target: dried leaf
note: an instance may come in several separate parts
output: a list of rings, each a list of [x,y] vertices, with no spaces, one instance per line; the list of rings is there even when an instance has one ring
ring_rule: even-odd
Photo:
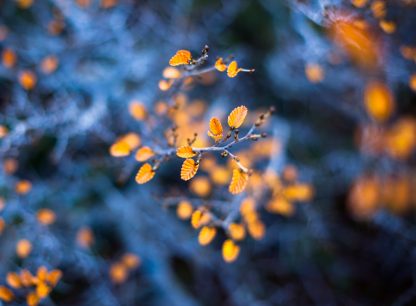
[[[229,65],[227,69],[227,73],[228,77],[233,78],[237,76],[237,75],[241,70],[241,68],[238,68],[238,65],[236,61],[232,61]]]
[[[234,243],[234,241],[230,239],[228,239],[224,241],[222,248],[222,255],[224,260],[228,263],[230,263],[236,260],[238,256],[240,251],[240,247]]]
[[[193,151],[192,147],[188,146],[183,146],[178,148],[176,153],[178,157],[185,158],[190,158],[195,156],[196,154],[197,153]]]
[[[169,65],[174,66],[185,65],[189,64],[192,59],[192,55],[191,55],[190,51],[186,50],[178,50],[174,56],[170,58]]]
[[[149,159],[155,155],[155,154],[151,148],[147,146],[143,146],[145,147],[142,147],[137,151],[135,155],[135,159],[140,162],[143,162]]]
[[[181,178],[182,180],[187,181],[194,177],[199,167],[199,163],[197,163],[192,159],[186,159],[183,163],[181,169],[181,174],[180,172]]]
[[[235,194],[241,193],[245,188],[247,184],[248,180],[248,174],[244,172],[240,169],[234,169],[233,172],[231,183],[230,182],[229,189],[230,193]]]
[[[154,177],[155,173],[155,172],[152,167],[149,163],[146,163],[142,165],[137,174],[135,178],[135,179],[138,184],[142,184],[146,183],[152,179]]]
[[[248,111],[246,107],[244,106],[240,106],[235,108],[234,108],[232,112],[229,114],[228,119],[228,124],[232,129],[238,128],[242,125],[246,117]]]

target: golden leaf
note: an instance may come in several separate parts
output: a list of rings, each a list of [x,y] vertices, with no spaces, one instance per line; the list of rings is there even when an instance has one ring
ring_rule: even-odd
[[[238,256],[240,251],[240,247],[234,243],[234,241],[230,239],[226,239],[228,240],[225,240],[222,246],[222,255],[224,260],[228,263],[230,263],[236,260]]]
[[[176,210],[178,218],[182,219],[183,220],[189,219],[191,217],[193,210],[192,204],[187,201],[181,201],[178,205]]]
[[[245,188],[247,184],[248,180],[248,174],[244,172],[240,169],[234,169],[233,172],[231,183],[230,182],[229,189],[230,193],[235,194],[241,193]]]
[[[228,77],[233,78],[237,76],[237,75],[241,70],[241,68],[238,68],[238,65],[236,61],[232,61],[229,65],[227,69],[227,73]]]
[[[221,140],[223,136],[223,129],[220,120],[215,117],[214,117],[210,119],[209,126],[208,136],[212,138],[217,142]]]
[[[130,153],[130,147],[126,142],[122,141],[116,141],[110,148],[110,154],[114,157],[121,157],[128,156]]]
[[[146,146],[142,147],[137,151],[135,155],[135,159],[140,162],[143,162],[149,159],[155,155],[153,151],[150,147]]]
[[[199,167],[199,163],[197,163],[192,159],[186,159],[183,163],[181,169],[181,174],[180,172],[181,178],[182,180],[187,181],[194,177]]]
[[[174,66],[185,65],[189,64],[192,59],[192,55],[191,55],[190,51],[186,50],[178,50],[174,56],[170,58],[169,65]]]
[[[215,227],[204,226],[200,231],[198,236],[198,240],[199,244],[203,246],[207,245],[215,238],[217,231]]]
[[[232,129],[238,128],[242,125],[246,117],[248,111],[246,107],[244,106],[240,106],[235,108],[234,108],[228,117],[228,124]]]
[[[232,239],[239,241],[245,238],[246,233],[245,230],[244,226],[242,224],[232,223],[231,223],[228,228],[229,234]]]
[[[199,209],[192,213],[191,222],[192,227],[196,229],[200,227],[209,223],[211,219],[210,215],[209,214],[204,212]]]
[[[264,224],[260,221],[259,220],[255,220],[255,221],[249,223],[248,226],[248,231],[252,238],[259,240],[263,238],[265,234],[265,228]]]
[[[139,121],[145,120],[147,117],[147,111],[145,106],[143,103],[133,100],[129,105],[129,112],[131,116],[135,119]]]
[[[125,253],[121,259],[122,264],[128,269],[135,269],[141,264],[141,260],[136,254],[130,253]]]
[[[142,184],[146,183],[152,179],[154,177],[155,173],[155,172],[152,167],[149,163],[146,163],[142,165],[137,174],[135,178],[135,179],[138,184]]]
[[[223,62],[223,58],[221,57],[217,59],[215,63],[215,67],[218,71],[223,72],[227,69],[227,65]]]
[[[188,146],[183,146],[178,148],[176,153],[178,157],[185,158],[190,158],[195,156],[196,154],[197,153],[193,151],[192,147]]]

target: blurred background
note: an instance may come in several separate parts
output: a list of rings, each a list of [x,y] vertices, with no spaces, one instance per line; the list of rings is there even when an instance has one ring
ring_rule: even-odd
[[[28,270],[34,273],[41,266],[62,271],[62,279],[42,301],[41,305],[245,305],[414,305],[416,301],[416,226],[415,222],[416,192],[415,152],[416,140],[416,2],[412,0],[385,1],[381,0],[286,0],[181,0],[175,1],[81,0],[0,0],[0,138],[1,173],[0,179],[0,285],[12,289],[14,298],[7,299],[7,290],[0,290],[0,305],[26,305],[27,288],[12,285],[7,273]],[[289,165],[296,167],[299,179],[313,185],[315,197],[307,203],[297,204],[294,214],[273,214],[260,210],[267,233],[259,240],[248,238],[242,241],[240,257],[230,265],[221,259],[221,243],[224,233],[209,246],[198,245],[197,231],[176,216],[175,210],[166,208],[160,196],[181,188],[178,164],[167,165],[148,185],[137,185],[133,179],[139,165],[136,161],[113,158],[109,153],[110,146],[119,136],[128,132],[147,133],[129,114],[129,103],[137,100],[150,109],[162,98],[158,84],[171,56],[179,49],[187,49],[198,55],[205,44],[209,45],[210,64],[218,56],[234,55],[242,67],[256,69],[254,74],[239,74],[235,80],[217,73],[215,81],[192,89],[188,99],[202,99],[207,110],[217,109],[225,115],[236,106],[243,104],[253,111],[271,106],[277,108],[269,125],[281,142],[276,171],[281,172]],[[127,262],[128,271],[119,265],[120,261]]]

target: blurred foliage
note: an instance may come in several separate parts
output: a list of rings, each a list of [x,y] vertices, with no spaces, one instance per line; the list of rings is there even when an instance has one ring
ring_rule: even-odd
[[[172,1],[60,0],[2,0],[0,4],[0,152],[2,164],[0,185],[0,305],[180,305],[412,305],[416,302],[414,245],[416,238],[415,210],[416,86],[416,4],[414,0],[334,0],[282,1],[272,0],[228,1],[186,0]],[[209,118],[215,115],[225,123],[228,113],[241,104],[250,109],[245,123],[253,123],[261,112],[273,105],[277,110],[264,128],[270,137],[240,149],[265,149],[270,139],[278,139],[279,150],[262,159],[250,158],[258,169],[272,168],[277,177],[253,175],[251,182],[271,183],[266,196],[281,192],[275,180],[308,182],[313,185],[315,197],[309,203],[269,204],[270,196],[260,198],[255,216],[265,227],[256,227],[245,240],[237,242],[239,253],[233,264],[222,260],[222,247],[231,234],[220,227],[208,246],[198,245],[198,232],[188,223],[189,212],[177,213],[177,205],[186,201],[218,202],[217,208],[243,202],[243,197],[233,197],[214,184],[208,196],[201,198],[187,192],[199,175],[211,178],[210,165],[201,164],[196,177],[188,184],[180,180],[181,162],[172,161],[159,169],[153,179],[145,185],[137,185],[134,178],[139,166],[135,158],[115,158],[110,155],[110,147],[128,132],[138,133],[143,141],[162,141],[167,122],[148,128],[128,113],[132,101],[140,101],[149,112],[170,96],[158,88],[164,70],[176,51],[187,48],[197,57],[205,44],[209,44],[208,68],[220,56],[234,55],[240,67],[255,68],[255,73],[241,73],[235,78],[217,72],[210,83],[208,76],[195,78],[197,84],[187,94],[187,107],[178,112],[187,117],[202,99],[203,113],[182,128],[193,134],[196,123],[203,123],[201,135],[207,132]]]

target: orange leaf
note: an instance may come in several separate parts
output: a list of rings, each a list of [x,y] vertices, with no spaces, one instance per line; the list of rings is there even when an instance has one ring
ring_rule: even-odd
[[[238,65],[236,61],[232,61],[229,65],[227,71],[227,73],[228,77],[233,78],[237,76],[237,75],[241,70],[241,68],[238,68]]]
[[[189,64],[192,59],[192,55],[191,55],[190,51],[186,50],[180,50],[179,49],[173,57],[172,56],[169,62],[169,65],[174,66],[185,65]]]
[[[18,274],[14,272],[9,272],[6,277],[6,280],[9,286],[13,288],[17,289],[22,287],[22,282],[21,284],[20,278]]]
[[[214,117],[210,119],[209,126],[208,136],[212,138],[217,142],[221,140],[223,136],[223,129],[220,120]]]
[[[231,238],[238,241],[244,239],[244,238],[246,234],[244,226],[242,224],[232,223],[231,223],[228,228],[229,234]]]
[[[4,301],[5,302],[10,302],[14,299],[14,295],[12,291],[6,287],[4,286],[0,286],[0,300]]]
[[[224,241],[222,248],[222,255],[224,260],[228,263],[232,262],[236,260],[238,256],[241,248],[232,241],[234,240],[228,239]]]
[[[215,63],[215,67],[218,71],[223,72],[227,69],[227,65],[224,63],[222,57],[221,57],[217,59]]]
[[[135,159],[140,162],[143,162],[147,160],[155,155],[153,151],[150,147],[146,146],[145,146],[143,147],[142,147],[136,152]]]
[[[135,179],[138,184],[142,184],[146,183],[152,179],[154,177],[155,173],[155,172],[152,167],[149,163],[146,163],[142,165],[137,174],[135,178]]]
[[[192,147],[188,146],[183,146],[178,148],[176,153],[178,157],[185,158],[190,158],[195,156],[196,154],[197,153],[193,151]]]
[[[215,227],[204,226],[199,233],[198,239],[199,243],[199,244],[204,246],[207,245],[215,238],[216,234],[217,231]]]
[[[230,182],[229,189],[230,193],[235,194],[241,193],[245,188],[247,184],[248,180],[248,174],[244,172],[240,169],[234,169],[233,172],[231,183]]]
[[[181,170],[181,179],[187,181],[194,177],[199,167],[199,163],[197,163],[192,159],[187,159],[183,162]]]
[[[233,109],[233,111],[229,114],[228,119],[228,124],[232,129],[238,128],[242,125],[246,117],[248,111],[246,107],[244,106],[240,106],[238,107]]]

